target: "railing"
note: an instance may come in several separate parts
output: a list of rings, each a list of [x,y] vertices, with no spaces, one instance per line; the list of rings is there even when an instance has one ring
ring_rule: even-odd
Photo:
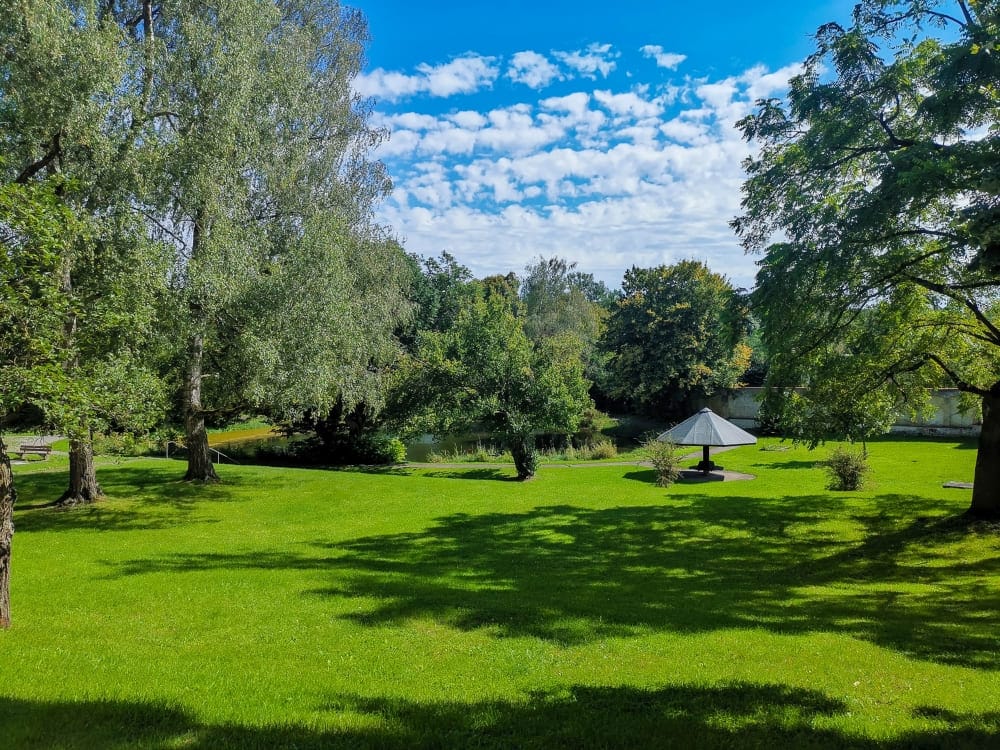
[[[209,447],[210,453],[215,454],[215,459],[213,463],[218,464],[222,463],[222,459],[226,459],[233,464],[239,465],[238,461],[216,449]],[[182,450],[187,450],[187,447],[182,443],[176,441],[168,440],[165,445],[165,457],[170,459],[170,448],[173,446]]]

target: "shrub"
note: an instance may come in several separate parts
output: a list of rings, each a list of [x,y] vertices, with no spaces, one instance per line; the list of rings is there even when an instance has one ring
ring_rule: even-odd
[[[158,451],[155,441],[145,436],[138,437],[130,433],[113,433],[106,435],[96,435],[93,442],[93,450],[96,455],[135,457],[149,455],[155,455]]]
[[[657,476],[657,486],[668,487],[680,477],[680,466],[681,456],[677,449],[677,445],[671,441],[661,441],[653,437],[649,437],[642,444],[643,451],[652,464]]]
[[[871,471],[867,461],[867,451],[863,449],[854,453],[841,446],[836,448],[823,464],[830,478],[828,489],[842,491],[852,491],[861,489],[864,483],[866,475]]]
[[[396,464],[406,462],[406,447],[399,438],[383,433],[375,433],[362,442],[358,449],[358,456],[363,461],[375,464]]]
[[[614,443],[606,440],[595,442],[590,448],[588,457],[592,460],[608,459],[617,457],[618,451]]]

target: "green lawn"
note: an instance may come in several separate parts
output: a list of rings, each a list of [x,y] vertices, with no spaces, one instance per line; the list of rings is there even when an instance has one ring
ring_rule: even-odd
[[[66,478],[55,461],[16,467],[19,488],[12,587],[14,626],[0,638],[0,748],[429,747],[718,747],[982,748],[1000,746],[1000,530],[955,522],[969,502],[969,491],[940,488],[945,480],[971,480],[975,453],[970,443],[886,440],[871,445],[874,474],[864,493],[828,493],[818,462],[829,450],[742,448],[717,458],[727,468],[759,475],[753,482],[654,486],[652,471],[638,466],[543,467],[535,482],[511,482],[512,469],[479,468],[337,472],[225,466],[220,487],[180,484],[183,464],[155,459],[101,463],[99,477],[110,498],[94,507],[63,512],[41,507],[63,490]]]

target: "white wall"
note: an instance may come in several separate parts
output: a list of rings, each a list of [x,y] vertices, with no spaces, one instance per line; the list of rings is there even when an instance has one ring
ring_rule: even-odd
[[[926,420],[911,421],[908,416],[901,415],[891,431],[895,433],[950,436],[979,435],[982,421],[971,413],[962,414],[959,410],[959,391],[955,389],[937,389],[932,392],[931,400],[935,410],[933,416]],[[704,400],[703,405],[709,407],[716,413],[743,428],[755,428],[758,424],[757,420],[763,388],[757,387],[745,387],[721,393]]]

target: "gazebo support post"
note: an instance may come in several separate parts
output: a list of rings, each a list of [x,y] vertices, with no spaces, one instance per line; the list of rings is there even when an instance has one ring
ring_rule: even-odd
[[[711,471],[722,468],[713,463],[710,457],[710,446],[704,444],[703,449],[703,456],[702,461],[694,468],[701,470],[703,474],[708,475]]]

